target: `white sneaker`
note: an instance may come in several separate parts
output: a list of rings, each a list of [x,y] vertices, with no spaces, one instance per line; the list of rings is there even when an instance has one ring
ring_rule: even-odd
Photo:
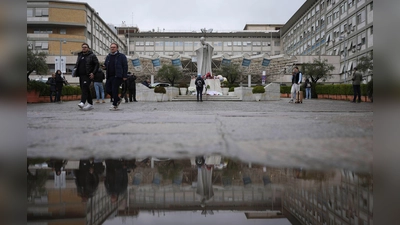
[[[84,107],[84,103],[82,102],[81,102],[77,105],[82,109]]]
[[[85,110],[92,110],[94,108],[93,105],[89,104],[88,104],[82,109]]]

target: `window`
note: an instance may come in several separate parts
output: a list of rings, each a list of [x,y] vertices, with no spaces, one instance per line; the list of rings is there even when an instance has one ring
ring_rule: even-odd
[[[370,35],[373,35],[373,25],[370,29]]]
[[[27,17],[33,17],[33,9],[32,8],[28,8],[27,11]]]
[[[91,24],[91,17],[89,16],[87,16],[87,23]]]
[[[373,2],[371,2],[370,5],[370,11],[373,11]]]
[[[274,46],[280,46],[280,41],[275,41],[274,44]]]
[[[60,29],[60,34],[66,34],[66,29]]]
[[[359,24],[365,21],[365,11],[363,11],[358,14],[357,15],[357,24]]]
[[[279,55],[280,53],[280,51],[275,51],[274,53],[275,55]]]
[[[341,4],[340,9],[340,13],[343,14],[346,12],[347,8],[347,4],[343,3],[345,4]]]
[[[353,0],[348,0],[348,4],[349,8],[353,7],[355,4],[354,5],[355,1]]]

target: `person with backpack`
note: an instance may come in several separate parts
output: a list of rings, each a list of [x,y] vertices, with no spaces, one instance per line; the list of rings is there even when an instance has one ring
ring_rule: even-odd
[[[129,102],[133,102],[131,101],[137,102],[136,97],[136,85],[135,80],[136,82],[136,76],[134,74],[130,74],[130,72],[128,72],[128,80],[127,78],[128,84],[129,98]]]
[[[197,102],[199,102],[199,98],[201,103],[202,101],[202,96],[203,88],[205,84],[205,82],[203,78],[202,78],[200,74],[199,73],[195,81],[196,88],[197,94]]]

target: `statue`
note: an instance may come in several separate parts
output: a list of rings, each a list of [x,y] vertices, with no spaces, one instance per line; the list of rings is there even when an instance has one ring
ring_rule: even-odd
[[[211,66],[212,64],[213,46],[205,42],[205,38],[201,36],[200,41],[202,46],[196,50],[197,60],[197,74],[204,75],[208,73],[212,74]]]

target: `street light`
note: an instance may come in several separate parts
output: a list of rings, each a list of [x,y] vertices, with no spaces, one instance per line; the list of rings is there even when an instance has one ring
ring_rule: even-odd
[[[62,63],[61,64],[62,49],[62,44],[66,44],[66,40],[64,39],[60,39],[60,52],[59,65],[59,69],[62,73],[64,71],[61,71]]]

